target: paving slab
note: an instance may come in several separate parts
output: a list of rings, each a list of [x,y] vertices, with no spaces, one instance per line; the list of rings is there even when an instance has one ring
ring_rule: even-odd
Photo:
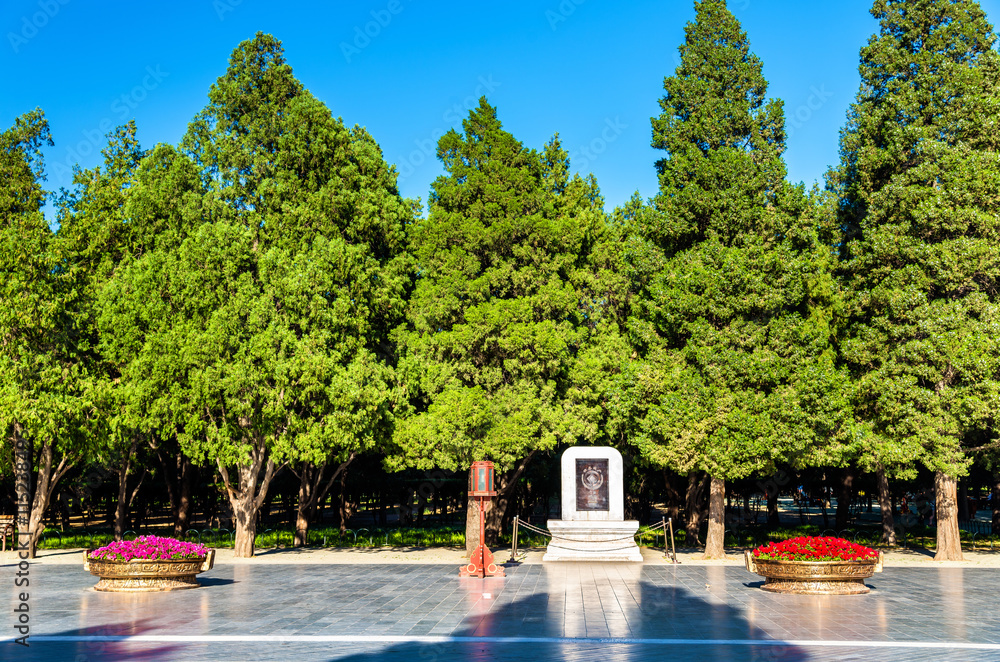
[[[891,567],[867,581],[873,592],[860,596],[805,596],[774,594],[760,590],[761,579],[737,565],[561,563],[508,565],[507,577],[484,580],[458,577],[456,563],[223,563],[201,576],[202,588],[166,593],[116,594],[93,591],[95,579],[78,564],[41,562],[31,565],[29,649],[12,643],[17,597],[14,582],[16,566],[8,562],[0,567],[8,615],[0,619],[0,659],[87,662],[101,660],[297,660],[381,661],[386,660],[593,660],[599,654],[603,662],[668,658],[678,660],[958,660],[971,662],[1000,659],[1000,612],[996,609],[1000,572],[984,567]]]

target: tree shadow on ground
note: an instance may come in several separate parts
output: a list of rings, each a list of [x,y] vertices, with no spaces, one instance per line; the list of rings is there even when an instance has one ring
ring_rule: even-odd
[[[581,601],[591,599],[587,589],[596,590],[597,583],[586,586],[576,602],[568,590],[565,602],[539,588],[529,595],[511,600],[499,600],[477,612],[475,607],[451,633],[437,641],[404,642],[384,647],[350,652],[349,647],[341,647],[341,654],[326,659],[339,662],[444,661],[597,660],[604,662],[661,659],[704,662],[741,660],[751,662],[806,662],[811,658],[804,648],[774,640],[725,600],[726,584],[722,567],[706,576],[718,583],[714,593],[709,583],[703,596],[689,586],[660,585],[656,578],[642,577],[631,586],[635,600],[616,617],[614,608],[604,622],[589,622]],[[602,602],[621,602],[623,586],[603,586],[596,598]],[[487,589],[502,597],[502,588]],[[748,640],[761,640],[760,645],[744,643]]]
[[[173,661],[186,659],[184,643],[168,643],[140,647],[115,638],[138,635],[162,633],[158,626],[152,625],[147,620],[126,623],[103,625],[44,634],[45,639],[53,637],[95,637],[94,641],[38,641],[38,634],[28,638],[29,647],[23,647],[16,644],[5,645],[0,659],[22,660],[34,662],[126,662],[130,661],[145,662]]]

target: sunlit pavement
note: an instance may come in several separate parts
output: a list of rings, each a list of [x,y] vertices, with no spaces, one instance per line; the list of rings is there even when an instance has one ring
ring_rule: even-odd
[[[1000,572],[986,568],[889,568],[867,581],[873,592],[859,596],[803,596],[770,594],[759,589],[760,578],[734,566],[569,563],[509,566],[504,579],[460,579],[453,565],[223,565],[201,576],[202,588],[169,593],[109,594],[91,590],[96,580],[78,565],[34,566],[30,577],[30,648],[10,643],[15,623],[14,565],[2,566],[0,574],[9,578],[0,659],[81,662],[112,660],[353,660],[595,660],[762,660],[1000,660]]]

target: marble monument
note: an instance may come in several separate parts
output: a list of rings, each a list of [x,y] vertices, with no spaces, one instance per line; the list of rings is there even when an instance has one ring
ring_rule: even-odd
[[[547,526],[552,537],[542,561],[617,561],[642,562],[643,558],[634,538],[639,526],[637,521],[624,519],[623,466],[622,456],[617,450],[609,447],[573,447],[564,452],[561,459],[561,498],[562,520],[548,520]]]

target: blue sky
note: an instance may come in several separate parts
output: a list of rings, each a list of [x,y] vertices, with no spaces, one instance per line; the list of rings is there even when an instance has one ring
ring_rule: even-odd
[[[661,155],[650,147],[650,117],[658,114],[663,78],[675,70],[684,24],[694,17],[692,1],[527,0],[487,3],[393,0],[276,3],[259,0],[179,0],[170,3],[90,2],[83,0],[6,0],[0,10],[0,66],[5,82],[0,100],[0,127],[9,127],[16,116],[40,106],[49,118],[55,146],[46,150],[49,190],[70,186],[72,165],[98,165],[107,129],[135,117],[143,147],[178,142],[190,120],[206,104],[209,85],[224,73],[233,47],[260,29],[282,39],[288,61],[303,84],[348,124],[366,126],[398,169],[402,195],[426,200],[430,184],[442,171],[434,155],[436,138],[459,123],[482,93],[494,104],[505,127],[529,147],[540,148],[557,131],[577,171],[596,174],[609,210],[637,191],[646,198],[657,191],[653,163]],[[790,136],[786,156],[790,180],[810,185],[838,160],[838,134],[858,86],[858,51],[877,28],[867,0],[810,3],[769,0],[731,0],[728,5],[742,24],[770,82],[769,95],[784,99]],[[1000,14],[1000,0],[981,2],[992,21]]]

